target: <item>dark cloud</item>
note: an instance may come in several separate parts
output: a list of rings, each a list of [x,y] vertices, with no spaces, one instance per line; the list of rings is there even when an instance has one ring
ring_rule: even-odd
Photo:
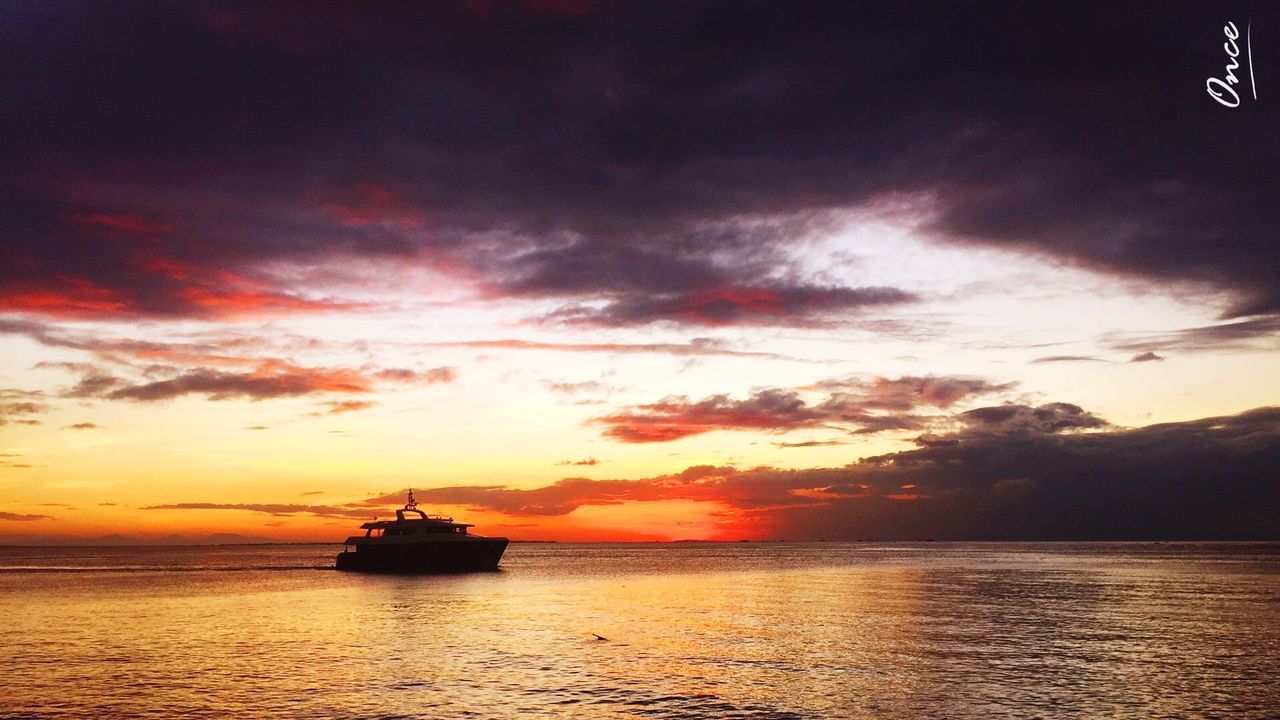
[[[104,362],[143,371],[147,375],[187,375],[139,388],[98,365],[82,362],[39,362],[34,367],[41,369],[60,369],[82,375],[80,381],[60,393],[61,397],[78,398],[105,397],[136,399],[153,394],[200,392],[221,398],[239,395],[253,397],[288,396],[313,392],[306,387],[315,386],[315,391],[364,392],[377,382],[431,385],[456,381],[458,368],[448,366],[419,370],[404,368],[304,368],[282,359],[262,356],[272,346],[261,338],[228,336],[197,343],[139,341],[70,333],[49,324],[33,321],[0,319],[0,333],[23,335],[50,347],[74,349],[91,353]],[[288,341],[307,349],[322,345],[317,339],[293,336]],[[234,391],[230,396],[213,391],[222,384]],[[228,372],[216,368],[253,368],[252,372]],[[201,389],[178,392],[187,387]]]
[[[1036,358],[1030,362],[1034,364],[1057,363],[1084,362],[1106,362],[1105,360],[1091,356],[1069,355],[1056,355]]]
[[[56,519],[51,516],[38,514],[24,514],[0,511],[0,521],[13,521],[26,522]]]
[[[374,388],[368,378],[354,371],[277,366],[252,373],[233,373],[207,369],[187,371],[173,378],[123,387],[105,394],[106,399],[145,402],[162,401],[192,394],[204,394],[211,400],[245,399],[258,400],[285,397],[293,397],[323,392],[338,393],[368,393]]]
[[[641,480],[592,480],[584,478],[566,478],[548,486],[531,489],[515,489],[502,486],[462,486],[419,489],[413,490],[419,502],[444,505],[467,505],[515,515],[546,516],[564,515],[584,505],[616,505],[624,502],[675,499],[717,500],[724,496],[722,478],[736,474],[736,469],[699,466],[679,474]],[[377,507],[402,501],[405,494],[401,491],[365,501],[366,505]]]
[[[663,354],[694,357],[706,356],[790,360],[797,359],[773,353],[735,350],[722,341],[711,338],[696,338],[686,343],[575,343],[545,342],[509,339],[430,343],[428,347],[462,347],[482,349],[497,349],[597,353],[638,354]]]
[[[0,33],[0,100],[7,113],[0,190],[8,262],[0,270],[0,309],[65,317],[215,317],[362,307],[295,278],[350,267],[348,259],[413,263],[470,280],[486,297],[552,300],[564,306],[549,319],[591,324],[806,325],[831,323],[914,300],[916,288],[885,288],[872,276],[844,286],[826,284],[795,262],[804,239],[837,228],[841,211],[895,197],[919,198],[913,219],[942,239],[1045,253],[1101,271],[1165,283],[1188,282],[1235,318],[1280,310],[1274,189],[1280,182],[1274,111],[1266,103],[1227,113],[1203,93],[1203,79],[1221,64],[1222,9],[1214,5],[990,4],[954,6],[883,4],[602,3],[573,14],[535,12],[526,4],[500,4],[481,14],[458,4],[345,6],[301,13],[289,5],[67,3],[14,4]],[[1277,26],[1273,9],[1253,7],[1253,25]]]
[[[734,287],[672,294],[654,294],[646,296],[624,296],[600,308],[580,305],[566,306],[549,315],[548,319],[573,325],[622,327],[665,321],[680,324],[711,326],[730,325],[773,325],[824,326],[864,308],[899,304],[917,299],[913,295],[898,289],[884,287],[856,288],[786,287]]]
[[[1158,361],[1162,361],[1166,358],[1150,351],[1146,351],[1135,355],[1128,361],[1134,363]]]
[[[371,518],[373,513],[366,508],[297,504],[184,502],[179,503],[145,506],[139,509],[148,510],[233,510],[262,513],[280,516],[306,514],[322,517],[357,518]]]
[[[796,390],[769,388],[754,391],[746,400],[734,400],[722,393],[696,402],[684,397],[675,397],[595,418],[593,422],[604,425],[606,437],[629,443],[665,442],[717,430],[755,430],[777,432],[819,427],[839,427],[856,433],[867,434],[895,430],[923,430],[931,419],[912,411],[922,407],[948,408],[963,399],[1004,391],[1014,384],[996,384],[977,378],[907,376],[895,379],[881,378],[866,380],[847,378],[828,380],[800,390],[826,390],[829,394],[824,401],[811,404]]]
[[[601,461],[593,457],[589,457],[589,458],[577,460],[566,460],[555,463],[558,466],[594,466],[600,464]]]
[[[1001,392],[1013,389],[1018,383],[995,383],[979,378],[951,376],[903,376],[898,378],[876,377],[869,380],[857,377],[833,378],[816,383],[806,389],[834,391],[842,399],[858,401],[870,409],[906,411],[921,405],[925,405],[944,409],[970,397]]]
[[[1142,353],[1172,351],[1196,352],[1232,350],[1253,351],[1274,351],[1280,348],[1280,316],[1268,316],[1160,333],[1111,333],[1103,337],[1103,342],[1117,350]]]
[[[598,417],[594,421],[606,426],[605,436],[619,441],[631,443],[666,442],[712,431],[725,429],[781,431],[821,425],[831,419],[828,413],[807,404],[796,392],[778,389],[754,391],[746,401],[731,400],[728,395],[719,395],[695,402],[679,397],[632,408],[625,412]]]
[[[60,362],[39,362],[34,367],[38,369],[57,369],[79,374],[82,378],[74,385],[62,390],[57,394],[63,398],[83,398],[100,397],[127,384],[126,381],[113,375],[109,370],[90,363]]]
[[[149,373],[171,375],[163,379],[136,383],[119,378],[91,364],[75,363],[44,364],[83,373],[83,377],[76,385],[63,393],[63,397],[96,398],[142,402],[164,401],[188,395],[203,395],[212,400],[248,399],[254,401],[319,394],[363,394],[372,392],[380,383],[431,384],[452,382],[457,376],[456,368],[442,367],[419,371],[407,369],[329,368],[305,367],[278,360],[259,360],[252,372],[232,372],[208,368],[180,368],[157,366],[149,368]],[[356,401],[336,402],[328,403],[331,412],[343,412],[371,407],[372,403]]]
[[[100,426],[92,422],[81,422],[66,426],[66,429],[83,430],[100,429]]]
[[[1001,412],[980,411],[971,415],[973,425],[1004,427],[1001,433],[956,433],[948,442],[923,444],[917,449],[864,459],[844,467],[788,470],[772,468],[693,467],[679,474],[632,480],[566,479],[541,488],[519,489],[497,486],[414,489],[420,502],[468,506],[517,515],[563,515],[583,506],[680,499],[720,503],[736,521],[727,532],[743,536],[800,539],[1273,539],[1280,536],[1280,485],[1273,472],[1280,462],[1280,408],[1262,408],[1237,415],[1129,429],[1106,429],[1082,434],[1063,430],[1097,424],[1080,418],[1093,416],[1068,404],[1056,404],[1043,414],[1078,418],[1069,423],[1040,420],[1010,427],[1011,422],[1040,410],[1007,405]],[[401,491],[365,501],[370,507],[398,503],[404,496]]]
[[[837,440],[829,440],[823,441],[811,440],[813,441],[791,442],[776,442],[772,444],[779,448],[801,448],[844,445],[848,443]]]
[[[961,413],[956,417],[965,427],[963,433],[969,435],[1020,436],[1057,433],[1070,430],[1083,430],[1107,427],[1109,423],[1073,404],[1056,402],[1034,407],[1012,404],[979,408]]]

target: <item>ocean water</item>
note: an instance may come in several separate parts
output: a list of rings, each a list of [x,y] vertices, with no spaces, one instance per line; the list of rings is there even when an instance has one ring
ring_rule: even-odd
[[[1280,544],[1048,544],[948,543],[532,544],[512,544],[499,572],[448,576],[369,576],[332,571],[334,545],[188,548],[0,548],[0,717],[33,717],[704,718],[1261,718],[1280,716]]]

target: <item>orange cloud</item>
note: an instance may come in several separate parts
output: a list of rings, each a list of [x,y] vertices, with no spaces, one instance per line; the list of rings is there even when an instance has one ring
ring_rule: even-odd
[[[57,317],[77,317],[121,314],[128,310],[129,303],[118,291],[98,285],[86,279],[74,276],[60,275],[37,287],[22,282],[0,289],[0,311],[37,313]]]

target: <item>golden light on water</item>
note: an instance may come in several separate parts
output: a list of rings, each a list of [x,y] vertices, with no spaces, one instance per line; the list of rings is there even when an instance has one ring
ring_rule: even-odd
[[[1280,643],[1274,546],[914,544],[742,544],[515,544],[498,573],[443,576],[371,576],[331,571],[331,546],[123,550],[5,550],[0,559],[0,610],[14,622],[0,658],[7,707],[31,713],[153,715],[180,712],[431,715],[466,711],[497,718],[542,715],[625,717],[641,712],[714,718],[759,715],[851,718],[949,716],[1027,717],[1069,704],[1092,715],[1254,715],[1280,700],[1269,679]],[[15,573],[19,565],[81,569],[77,572]]]

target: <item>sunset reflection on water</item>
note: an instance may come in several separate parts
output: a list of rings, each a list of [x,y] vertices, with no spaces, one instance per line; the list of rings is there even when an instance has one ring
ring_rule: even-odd
[[[1280,547],[1243,545],[757,544],[513,545],[498,573],[423,577],[351,575],[327,570],[334,548],[323,546],[85,551],[0,549],[0,610],[6,618],[1,705],[10,716],[205,715],[571,717],[1020,717],[1057,715],[1147,717],[1256,717],[1280,707],[1280,693],[1272,681],[1280,666]]]

